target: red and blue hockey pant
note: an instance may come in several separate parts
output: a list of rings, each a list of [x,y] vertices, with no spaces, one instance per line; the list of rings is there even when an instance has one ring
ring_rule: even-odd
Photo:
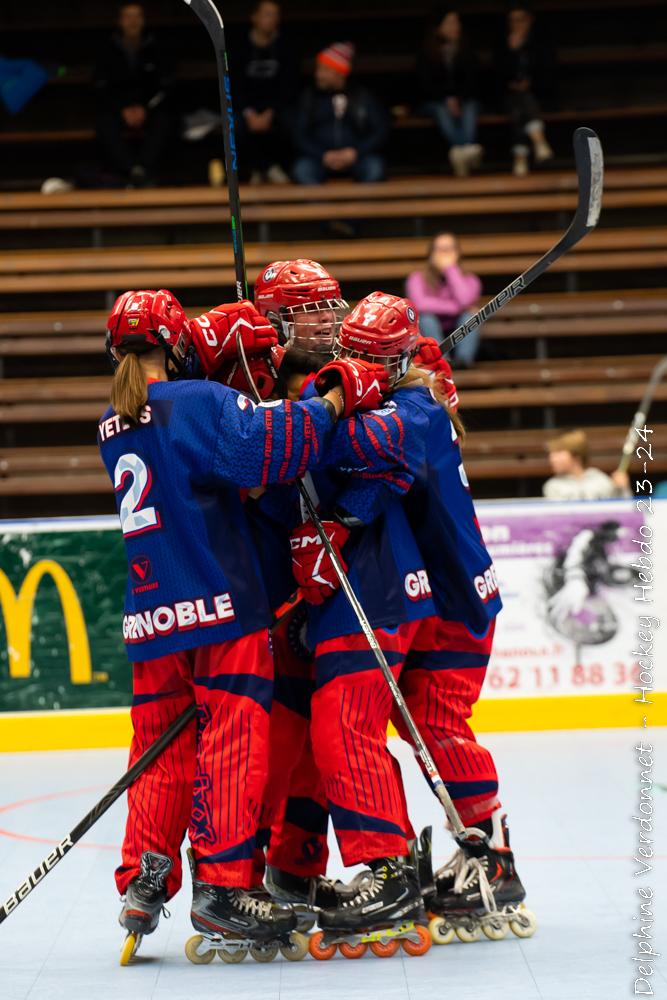
[[[314,760],[310,738],[311,700],[315,688],[313,655],[302,644],[298,634],[305,622],[305,609],[301,606],[296,608],[273,632],[275,676],[274,697],[271,713],[269,771],[262,808],[258,845],[266,847],[266,863],[292,874],[307,877],[325,874],[328,857],[327,835],[328,821],[328,808],[320,775]],[[260,882],[263,872],[263,856],[258,854],[256,880]]]
[[[182,731],[129,789],[127,825],[122,850],[122,863],[116,872],[116,884],[121,895],[139,871],[142,852],[151,851],[171,857],[174,865],[167,879],[167,897],[173,896],[181,886],[182,874],[180,848],[187,830],[196,860],[198,877],[210,885],[250,887],[253,882],[253,858],[259,814],[267,778],[270,712],[273,690],[273,662],[268,630],[261,630],[240,638],[133,664],[133,700],[131,715],[134,733],[130,753],[130,767],[177,717],[195,702],[198,717]]]
[[[407,841],[415,835],[409,824],[399,765],[387,747],[387,729],[394,703],[390,690],[364,635],[359,632],[318,643],[315,651],[316,689],[312,701],[311,739],[316,762],[323,781],[330,813],[344,864],[349,866],[387,856],[408,855]],[[420,622],[405,623],[394,629],[376,629],[375,634],[395,677],[399,677]]]
[[[491,653],[495,624],[495,619],[484,636],[475,636],[464,624],[430,616],[422,621],[412,643],[400,681],[400,686],[407,704],[465,825],[472,825],[489,817],[499,807],[497,770],[490,752],[479,744],[467,721],[480,694]],[[400,735],[410,743],[409,735],[398,710],[394,709],[392,719]]]

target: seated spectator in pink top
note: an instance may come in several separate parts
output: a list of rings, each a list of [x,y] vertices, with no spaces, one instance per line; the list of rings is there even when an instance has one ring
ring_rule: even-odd
[[[452,233],[442,232],[434,237],[425,269],[410,273],[406,285],[406,295],[416,306],[420,315],[420,328],[423,336],[433,338],[439,342],[472,314],[472,308],[480,296],[481,282],[477,276],[461,270],[458,240]],[[476,327],[453,351],[453,358],[458,367],[471,367],[474,363],[480,344],[480,327]]]

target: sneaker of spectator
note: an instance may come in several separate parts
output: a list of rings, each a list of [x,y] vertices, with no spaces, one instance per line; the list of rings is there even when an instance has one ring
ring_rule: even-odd
[[[340,42],[328,46],[317,55],[313,82],[302,93],[292,118],[292,132],[297,158],[292,167],[292,177],[299,184],[318,184],[331,177],[348,175],[361,182],[381,181],[386,173],[383,152],[389,133],[388,113],[370,91],[349,81],[354,50],[350,43]]]
[[[419,80],[422,97],[422,111],[432,117],[441,135],[449,145],[449,161],[455,175],[464,177],[481,165],[484,150],[477,140],[477,127],[479,112],[477,58],[462,27],[460,15],[456,10],[450,10],[427,31],[419,64]]]
[[[425,268],[410,273],[406,282],[406,295],[415,305],[419,313],[420,329],[423,336],[434,339],[439,343],[471,315],[471,309],[481,294],[481,281],[476,275],[462,270],[458,240],[451,232],[441,232],[433,238]],[[478,327],[455,347],[452,353],[456,367],[473,367],[480,345],[482,327]]]
[[[515,3],[509,8],[506,34],[496,58],[500,89],[504,94],[505,108],[511,120],[513,141],[513,174],[524,177],[529,171],[529,156],[532,148],[535,163],[543,163],[553,158],[554,153],[546,137],[542,111],[543,102],[551,100],[555,89],[555,55],[552,45],[537,29],[534,14],[527,4]]]
[[[237,117],[237,137],[240,167],[245,176],[249,174],[251,183],[285,183],[289,180],[281,162],[285,154],[288,135],[286,127],[287,109],[296,92],[297,60],[281,25],[281,7],[277,0],[258,0],[251,9],[249,29],[231,53],[231,74],[234,90],[234,100]]]
[[[172,118],[169,101],[171,85],[171,64],[164,50],[146,30],[144,10],[140,3],[123,3],[119,9],[117,30],[99,54],[95,75],[95,87],[97,98],[97,137],[105,156],[106,165],[116,171],[129,187],[143,187],[153,183],[172,135]]]

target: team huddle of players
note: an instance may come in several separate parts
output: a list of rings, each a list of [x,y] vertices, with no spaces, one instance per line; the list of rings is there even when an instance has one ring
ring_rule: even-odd
[[[129,960],[143,934],[155,931],[163,905],[181,888],[181,842],[188,832],[193,885],[192,922],[198,933],[185,947],[191,961],[273,958],[279,949],[288,958],[362,955],[368,946],[383,958],[399,949],[422,955],[433,941],[534,932],[534,917],[521,906],[525,893],[515,870],[492,757],[477,741],[467,722],[484,680],[500,600],[495,572],[479,530],[458,446],[463,433],[451,371],[436,342],[420,337],[416,308],[406,299],[375,291],[350,310],[334,277],[315,261],[277,261],[263,270],[255,283],[255,301],[220,306],[191,320],[169,291],[126,292],[117,302],[108,320],[107,348],[115,368],[111,404],[98,426],[101,453],[115,489],[129,567],[123,633],[133,669],[132,762],[193,702],[198,715],[130,789],[128,822],[116,882],[124,901],[120,921],[129,933],[123,959]],[[389,690],[315,527],[302,510],[296,478],[304,484],[464,823],[479,832],[433,877],[426,838],[416,843],[397,762],[386,747],[389,721],[407,738]],[[326,879],[329,818],[346,866],[365,866],[347,885]],[[317,920],[319,931],[308,940],[301,932]]]

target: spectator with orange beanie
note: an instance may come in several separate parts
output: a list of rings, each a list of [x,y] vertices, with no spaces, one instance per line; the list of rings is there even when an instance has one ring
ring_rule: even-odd
[[[303,93],[297,105],[292,124],[294,144],[298,155],[292,169],[293,180],[301,184],[317,184],[332,176],[350,175],[362,183],[382,180],[386,171],[382,151],[388,137],[389,125],[388,115],[376,98],[365,88],[348,83],[355,48],[349,42],[332,43],[317,55],[313,82]]]

